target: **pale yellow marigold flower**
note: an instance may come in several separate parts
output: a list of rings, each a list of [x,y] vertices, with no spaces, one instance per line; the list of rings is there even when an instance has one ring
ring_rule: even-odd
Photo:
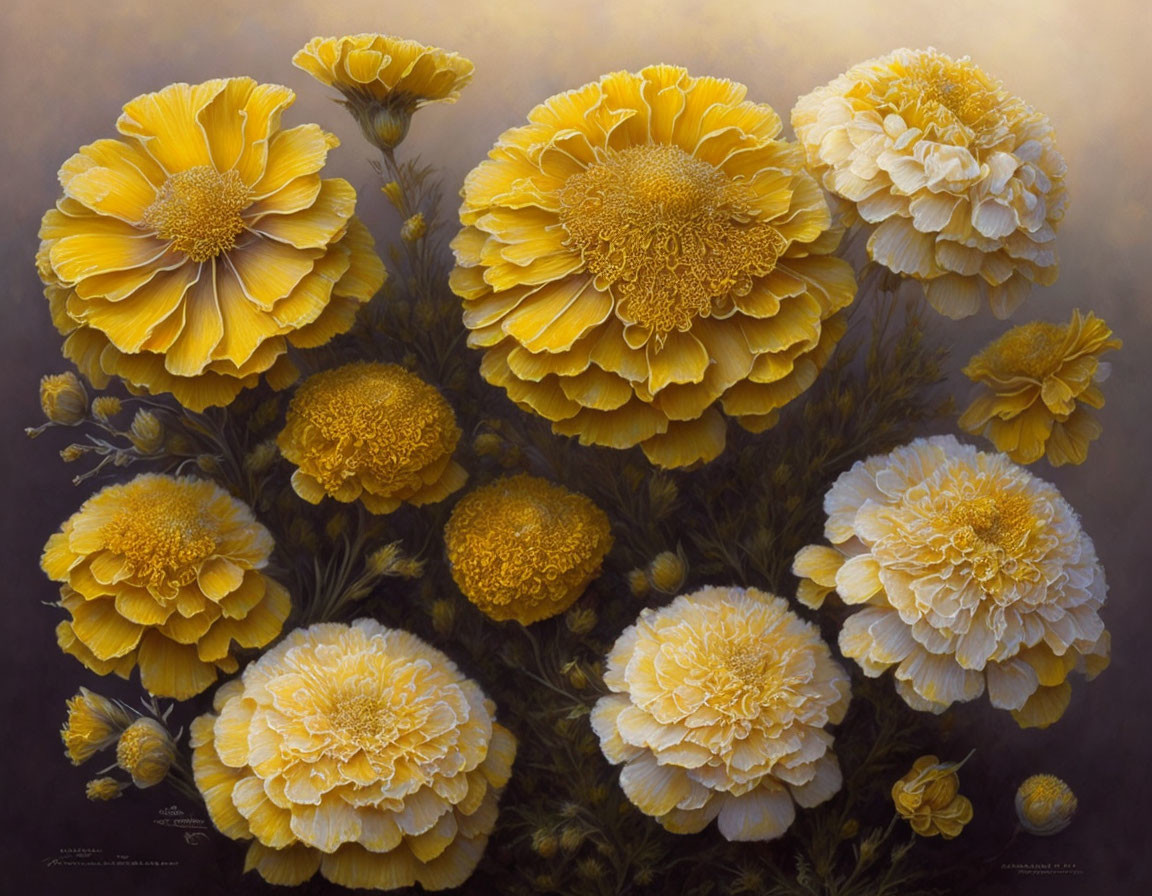
[[[397,37],[371,33],[335,38],[315,37],[293,57],[293,63],[321,82],[340,91],[345,105],[357,120],[369,142],[387,151],[392,149],[406,137],[412,114],[423,105],[435,102],[455,103],[462,89],[471,81],[474,67],[472,62],[458,54]]]
[[[152,694],[186,700],[215,682],[219,671],[229,675],[239,668],[231,647],[262,648],[278,635],[292,605],[284,588],[264,574],[273,540],[248,507],[210,481],[146,473],[124,484],[108,486],[88,499],[47,543],[40,564],[51,579],[61,582],[62,605],[73,617],[57,626],[58,645],[99,675],[114,673],[125,678],[139,665],[141,685]]]
[[[1065,162],[1056,148],[1050,120],[1011,94],[967,58],[954,59],[936,50],[902,50],[858,64],[827,85],[801,98],[792,112],[792,125],[825,189],[841,200],[845,218],[861,220],[870,231],[868,257],[890,270],[919,280],[932,307],[952,319],[972,315],[987,303],[997,317],[1006,318],[1026,296],[1032,284],[1049,285],[1057,278],[1057,258],[1051,244],[1066,208]]]
[[[125,782],[118,781],[111,777],[104,776],[89,781],[86,785],[85,792],[88,799],[95,802],[112,800],[120,797],[129,784]]]
[[[1020,786],[1015,797],[1016,812],[1021,825],[1029,833],[1039,836],[1049,836],[1060,832],[1069,826],[1078,807],[1078,801],[1071,789],[1064,781],[1052,775],[1038,774],[1026,779]]]
[[[1099,436],[1103,429],[1088,408],[1102,408],[1105,399],[1098,385],[1110,373],[1110,364],[1099,361],[1102,353],[1122,347],[1105,323],[1091,313],[1083,318],[1077,309],[1066,326],[1036,320],[1009,330],[972,358],[963,373],[979,385],[977,397],[957,421],[964,431],[988,437],[997,448],[1019,463],[1029,464],[1045,456],[1055,466],[1084,463],[1090,442]]]
[[[612,546],[609,520],[602,510],[584,496],[542,479],[523,474],[496,480],[469,493],[457,503],[443,532],[451,573],[462,593],[492,619],[513,620],[525,625],[557,615],[570,607],[599,573],[603,559]]]
[[[75,425],[86,419],[88,411],[88,398],[87,393],[79,379],[73,372],[69,371],[64,373],[44,376],[40,382],[40,403],[45,417],[51,422],[64,425]]]
[[[604,682],[613,693],[595,703],[590,720],[609,762],[624,763],[619,782],[630,801],[673,833],[696,833],[718,818],[720,833],[728,840],[769,840],[783,835],[793,821],[796,804],[810,808],[830,798],[841,786],[841,773],[826,726],[842,721],[850,699],[850,681],[820,637],[818,629],[792,613],[784,600],[754,589],[709,587],[679,597],[660,610],[647,610],[620,636],[608,656]]]
[[[191,410],[227,404],[264,374],[274,387],[283,388],[297,376],[286,349],[319,345],[350,328],[358,308],[380,288],[386,274],[367,229],[354,216],[356,193],[345,179],[320,177],[328,153],[339,141],[314,124],[280,130],[281,113],[296,100],[289,88],[234,77],[193,85],[179,83],[129,101],[116,125],[120,136],[83,146],[58,172],[64,195],[43,217],[37,262],[55,325],[65,335],[64,352],[99,389],[115,374],[139,391],[169,392]]]
[[[67,701],[68,714],[66,723],[61,732],[67,755],[75,766],[86,761],[98,752],[114,744],[122,731],[134,722],[137,716],[116,702],[81,687],[78,693]]]
[[[137,787],[146,788],[161,783],[167,775],[176,757],[176,746],[165,726],[155,719],[144,717],[137,720],[121,733],[116,748],[117,764],[119,768],[129,773]]]
[[[282,455],[297,467],[291,482],[298,496],[315,505],[327,495],[345,503],[360,500],[369,511],[378,514],[391,513],[403,503],[421,505],[441,501],[464,484],[468,474],[451,458],[461,434],[451,407],[436,389],[396,364],[359,362],[313,375],[298,388],[288,408],[284,429],[276,439]]]
[[[555,433],[579,437],[582,443],[624,448],[640,445],[651,462],[670,469],[713,460],[724,448],[727,428],[719,409],[756,433],[774,424],[781,408],[811,385],[845,329],[844,310],[857,291],[851,266],[830,254],[839,240],[824,196],[797,145],[778,139],[782,122],[770,107],[745,101],[745,86],[714,77],[691,77],[685,69],[659,64],[636,73],[618,72],[547,100],[529,113],[529,125],[508,130],[465,180],[451,286],[463,301],[469,345],[485,350],[480,373],[521,407],[549,419]]]
[[[515,737],[493,720],[495,706],[446,656],[412,635],[362,618],[350,625],[325,623],[294,631],[215,693],[214,712],[197,718],[191,726],[194,778],[216,827],[230,838],[251,840],[245,865],[273,884],[299,885],[318,871],[332,883],[351,888],[392,889],[418,884],[428,891],[460,886],[478,864],[496,819],[499,796],[509,777],[516,750]]]
[[[807,546],[796,556],[792,571],[802,579],[798,600],[816,608],[833,589],[846,604],[864,606],[845,621],[839,637],[840,650],[873,678],[894,666],[897,691],[913,709],[942,712],[953,703],[976,699],[987,689],[994,707],[1011,710],[1020,727],[1045,727],[1061,717],[1070,699],[1069,673],[1077,669],[1092,678],[1108,665],[1110,638],[1099,615],[1108,588],[1091,539],[1082,531],[1077,515],[1055,488],[999,454],[980,452],[948,435],[918,440],[891,452],[861,461],[839,477],[825,497],[825,535],[832,546]]]
[[[959,793],[958,764],[942,762],[934,755],[925,755],[917,759],[908,773],[893,785],[891,793],[898,814],[907,821],[919,836],[928,837],[939,835],[946,839],[952,839],[960,834],[964,826],[973,819],[972,803]]]

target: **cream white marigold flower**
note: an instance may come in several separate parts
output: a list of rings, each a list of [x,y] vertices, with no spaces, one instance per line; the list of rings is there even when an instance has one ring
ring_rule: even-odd
[[[479,861],[496,819],[499,796],[509,776],[516,749],[515,737],[493,720],[495,706],[448,658],[413,635],[362,618],[350,625],[325,623],[294,631],[216,693],[213,713],[196,718],[191,729],[194,775],[214,825],[230,838],[250,840],[246,865],[272,884],[299,885],[319,872],[332,883],[354,888],[393,889],[416,884],[433,891],[463,884]]]
[[[889,269],[921,281],[929,304],[947,317],[960,318],[974,314],[987,302],[997,317],[1007,317],[1025,297],[1032,284],[1050,285],[1057,276],[1057,258],[1051,244],[1066,208],[1065,162],[1056,148],[1050,120],[1010,93],[966,57],[955,59],[937,51],[900,49],[887,56],[858,64],[827,85],[801,98],[792,112],[792,124],[813,169],[829,192],[843,200],[847,218],[862,220],[870,229],[868,256]]]
[[[841,722],[850,700],[849,676],[833,660],[817,629],[791,612],[784,600],[754,589],[706,587],[655,611],[647,610],[621,635],[608,656],[604,682],[613,693],[597,701],[590,720],[609,762],[624,763],[619,782],[630,801],[673,833],[696,833],[718,818],[719,831],[729,840],[767,840],[781,836],[794,820],[795,804],[810,808],[832,797],[841,787],[841,773],[826,726]]]
[[[845,621],[839,640],[841,650],[873,678],[894,666],[897,691],[913,709],[942,712],[955,702],[974,700],[987,689],[993,706],[1010,710],[1021,727],[1045,727],[1060,718],[1070,701],[1069,673],[1077,669],[1092,678],[1108,664],[1109,636],[1098,613],[1108,594],[1103,570],[1076,514],[1055,488],[999,454],[980,452],[948,435],[921,440],[860,462],[839,477],[825,497],[827,546],[806,546],[796,557],[792,571],[802,578],[798,599],[816,607],[834,590],[845,603],[864,607]]]

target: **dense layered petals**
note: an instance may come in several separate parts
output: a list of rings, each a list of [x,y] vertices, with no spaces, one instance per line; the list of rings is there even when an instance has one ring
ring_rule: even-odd
[[[194,777],[215,827],[233,839],[251,840],[245,865],[271,883],[295,886],[319,872],[328,880],[350,888],[396,889],[417,884],[429,890],[453,888],[466,880],[479,861],[496,819],[498,798],[509,777],[516,750],[516,739],[493,719],[495,706],[447,657],[410,634],[362,618],[349,625],[326,623],[294,631],[215,694],[214,712],[195,719],[191,731]]]
[[[802,579],[798,599],[817,608],[833,590],[845,603],[862,607],[846,619],[839,637],[841,651],[872,677],[894,667],[897,691],[915,709],[942,712],[955,702],[973,700],[987,691],[993,706],[1010,710],[1021,727],[1046,727],[1064,714],[1071,690],[1066,677],[1075,669],[1092,678],[1108,664],[1109,636],[1099,615],[1107,594],[1104,572],[1076,514],[1053,486],[1036,478],[1001,454],[982,453],[948,435],[915,441],[888,454],[863,460],[838,478],[825,497],[825,534],[831,546],[808,546],[797,555],[792,570]]]
[[[891,794],[898,815],[908,822],[917,835],[924,837],[940,835],[944,839],[952,839],[959,835],[964,826],[973,819],[973,808],[969,799],[959,793],[958,767],[962,764],[942,762],[934,755],[925,755],[917,759],[908,773],[894,783]]]
[[[671,66],[653,66],[634,74],[621,71],[547,100],[529,113],[529,124],[507,131],[465,181],[451,286],[462,299],[470,346],[485,350],[481,373],[520,406],[552,421],[554,432],[578,436],[582,443],[624,448],[640,445],[653,464],[673,468],[707,462],[720,454],[726,441],[722,411],[757,432],[773,422],[778,409],[809,386],[843,332],[838,313],[854,299],[856,284],[849,264],[829,255],[837,241],[828,207],[797,146],[777,139],[782,124],[771,108],[745,101],[745,87]]]
[[[695,833],[716,819],[721,832],[728,840],[769,840],[783,835],[793,820],[796,806],[811,807],[823,802],[840,790],[841,773],[826,726],[841,722],[850,699],[849,678],[833,660],[817,629],[792,613],[783,600],[753,589],[708,587],[680,597],[661,610],[645,610],[635,624],[624,631],[608,655],[604,680],[611,693],[595,704],[590,719],[608,762],[624,765],[619,781],[627,797],[673,833]]]
[[[1110,365],[1099,360],[1102,353],[1122,347],[1104,322],[1090,313],[1084,318],[1077,309],[1066,325],[1035,321],[1010,329],[972,358],[963,372],[978,385],[972,402],[959,419],[959,426],[969,433],[986,435],[996,447],[1018,463],[1027,464],[1046,456],[1054,466],[1084,463],[1090,442],[1099,436],[1102,429],[1089,409],[1102,407],[1104,400],[1099,384],[1108,376]]]
[[[390,513],[404,502],[417,505],[440,501],[463,485],[468,474],[451,458],[461,434],[452,409],[437,390],[397,365],[359,362],[313,375],[298,388],[287,411],[285,426],[276,440],[282,455],[297,467],[292,477],[293,488],[303,499],[316,504],[327,495],[345,503],[360,500],[372,513]]]
[[[1065,161],[1056,149],[1050,120],[1011,94],[967,58],[955,59],[934,50],[916,51],[900,49],[884,57],[860,63],[835,80],[800,99],[792,113],[793,128],[823,186],[838,199],[844,216],[869,230],[868,256],[888,269],[921,282],[930,305],[947,317],[964,318],[989,305],[996,317],[1007,317],[1023,300],[1033,284],[1048,285],[1057,277],[1057,259],[1051,244],[1066,208]]]
[[[153,695],[187,699],[209,687],[220,673],[236,672],[235,648],[261,648],[276,638],[292,607],[286,589],[263,573],[273,546],[271,536],[246,506],[210,481],[145,473],[123,485],[111,485],[89,498],[47,543],[40,564],[51,579],[61,582],[61,604],[72,616],[57,627],[58,644],[98,674],[115,673],[126,678],[138,665],[142,685]]]
[[[499,621],[513,619],[525,625],[562,613],[575,602],[599,571],[612,542],[608,517],[586,497],[551,482],[523,474],[494,481],[469,493],[457,503],[445,528],[445,545],[453,579],[464,595],[490,617]]]
[[[339,141],[313,124],[281,131],[280,116],[296,97],[286,88],[233,77],[197,85],[177,84],[128,102],[117,124],[121,136],[83,146],[59,171],[64,197],[42,217],[37,263],[57,328],[67,337],[63,351],[98,388],[117,375],[135,389],[170,393],[193,410],[227,403],[265,374],[274,387],[282,387],[294,377],[285,355],[289,344],[317,345],[303,334],[324,320],[325,339],[352,325],[347,308],[367,301],[382,285],[385,274],[370,237],[354,215],[356,193],[346,181],[319,177],[328,152]]]

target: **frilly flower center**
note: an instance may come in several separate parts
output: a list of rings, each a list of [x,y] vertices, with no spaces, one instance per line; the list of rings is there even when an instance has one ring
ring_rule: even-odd
[[[971,537],[984,544],[998,547],[1010,555],[1016,555],[1024,545],[1035,524],[1030,501],[1026,496],[1019,494],[985,496],[962,502],[949,513],[951,523],[971,533]]]
[[[217,549],[217,529],[205,518],[202,505],[196,498],[180,492],[153,489],[145,493],[126,496],[118,508],[116,515],[101,529],[107,550],[122,558],[125,572],[143,584],[157,587],[165,584],[186,585],[195,581],[200,567]]]
[[[995,85],[978,67],[969,62],[929,56],[922,59],[907,71],[906,77],[892,86],[898,95],[893,103],[911,125],[926,129],[932,125],[941,130],[958,123],[978,135],[989,123],[985,118],[1001,104]]]
[[[1052,776],[1037,776],[1028,783],[1027,798],[1034,803],[1064,803],[1071,796],[1071,792],[1065,783]]]
[[[1034,321],[1010,330],[988,348],[988,364],[1001,374],[1009,376],[1018,375],[1041,380],[1055,372],[1059,368],[1064,356],[1063,349],[1067,333],[1065,326],[1042,321]]]
[[[251,204],[251,192],[237,171],[218,172],[212,166],[197,166],[187,170],[170,175],[158,192],[156,200],[145,210],[142,224],[155,231],[160,238],[170,241],[174,249],[187,255],[192,261],[203,262],[233,248],[237,237],[246,228],[241,212]]]
[[[333,709],[328,713],[328,719],[333,728],[351,742],[361,747],[375,747],[386,741],[390,740],[395,731],[395,717],[390,708],[379,700],[367,694],[356,694],[340,698]]]
[[[731,309],[734,297],[748,294],[755,278],[770,274],[788,243],[775,228],[757,219],[755,198],[748,186],[674,145],[646,144],[606,153],[601,160],[569,178],[559,194],[561,223],[569,235],[564,244],[581,252],[588,271],[595,275],[597,288],[612,290],[620,318],[650,330],[660,342],[672,330],[687,331],[695,318]]]

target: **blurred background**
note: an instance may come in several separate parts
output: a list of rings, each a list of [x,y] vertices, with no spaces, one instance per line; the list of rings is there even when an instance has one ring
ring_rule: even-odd
[[[1097,312],[1125,342],[1105,388],[1104,433],[1082,468],[1032,468],[1059,486],[1095,540],[1112,589],[1104,617],[1113,634],[1113,666],[1091,686],[1077,682],[1068,714],[1047,731],[1023,731],[983,702],[963,715],[980,730],[979,750],[965,772],[981,781],[976,813],[1009,813],[1016,784],[1037,771],[1063,776],[1080,797],[1080,813],[1066,833],[1046,840],[1021,837],[1005,845],[996,894],[1152,893],[1148,867],[1152,680],[1148,659],[1152,620],[1142,562],[1147,556],[1152,424],[1147,357],[1152,346],[1152,243],[1152,98],[1151,7],[1142,0],[954,0],[946,3],[921,0],[631,0],[627,4],[578,0],[429,0],[402,4],[391,0],[201,0],[196,2],[5,0],[0,7],[0,121],[4,121],[1,190],[4,302],[0,327],[0,381],[3,385],[3,568],[6,587],[0,679],[3,683],[3,830],[4,874],[28,892],[208,893],[227,890],[216,863],[240,861],[167,823],[171,794],[140,793],[111,807],[85,801],[82,785],[95,769],[73,769],[57,738],[67,696],[99,680],[57,650],[53,630],[59,614],[40,605],[57,597],[36,563],[45,540],[93,489],[70,485],[72,473],[56,456],[69,439],[58,430],[30,443],[21,430],[41,421],[36,388],[42,374],[66,370],[33,264],[40,216],[58,198],[57,167],[81,145],[111,135],[123,102],[169,83],[243,74],[288,85],[300,95],[284,125],[315,121],[340,135],[345,145],[330,156],[327,173],[348,178],[361,193],[359,211],[381,241],[395,226],[355,125],[318,84],[289,61],[311,36],[380,31],[459,51],[476,62],[476,76],[457,105],[421,110],[400,153],[440,164],[448,197],[506,127],[517,125],[536,102],[610,71],[666,62],[745,83],[749,99],[773,105],[786,121],[795,99],[858,62],[904,46],[965,54],[1053,120],[1069,169],[1071,207],[1060,232],[1061,275],[1054,287],[1035,290],[1013,320],[1066,320],[1074,307]],[[968,390],[959,370],[974,351],[1007,327],[986,314],[957,324],[932,314],[928,324],[951,348],[950,381],[961,401]],[[59,857],[88,848],[128,863],[75,867]]]

